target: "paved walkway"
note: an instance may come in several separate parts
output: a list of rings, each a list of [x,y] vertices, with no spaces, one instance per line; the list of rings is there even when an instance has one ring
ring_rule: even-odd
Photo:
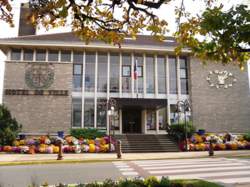
[[[176,159],[191,158],[195,158],[208,157],[208,152],[204,151],[205,152],[175,152],[153,153],[126,153],[122,154],[122,159],[119,160],[142,160],[149,159],[147,160],[158,159]],[[29,161],[33,162],[36,161],[42,162],[43,161],[52,161],[56,160],[57,156],[56,154],[36,154],[32,155],[26,154],[7,154],[1,153],[0,156],[0,165],[4,163],[11,163]],[[107,161],[116,160],[116,154],[114,153],[84,153],[80,154],[64,154],[64,160],[67,161]],[[215,157],[249,157],[250,159],[250,150],[242,150],[238,151],[215,151]]]

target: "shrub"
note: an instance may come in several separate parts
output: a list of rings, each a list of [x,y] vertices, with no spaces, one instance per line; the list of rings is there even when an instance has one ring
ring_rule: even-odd
[[[169,135],[173,137],[177,140],[181,140],[180,141],[185,139],[185,123],[181,122],[183,123],[178,124],[174,124],[170,125],[169,134]],[[187,122],[186,130],[187,134],[187,138],[191,138],[191,136],[195,133],[196,129],[195,128],[192,124],[192,122],[188,121],[190,122]]]
[[[245,140],[250,142],[250,132],[246,133],[243,135],[243,137]]]
[[[0,145],[12,145],[12,144],[18,135],[18,134],[20,131],[22,126],[17,122],[15,118],[12,117],[10,111],[4,105],[0,105]]]
[[[79,139],[80,138],[90,139],[94,139],[98,137],[102,137],[105,136],[105,132],[103,132],[97,129],[91,128],[85,128],[83,129],[71,129],[70,134],[75,137]]]

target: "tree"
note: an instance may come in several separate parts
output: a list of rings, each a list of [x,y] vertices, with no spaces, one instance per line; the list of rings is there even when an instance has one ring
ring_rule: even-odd
[[[48,29],[60,26],[64,26],[67,22],[69,17],[71,17],[71,25],[72,29],[79,37],[87,42],[93,39],[98,39],[106,42],[120,45],[126,36],[130,36],[136,39],[136,35],[144,30],[149,31],[157,40],[164,40],[167,30],[167,22],[156,16],[155,12],[165,4],[176,0],[32,0],[30,3],[32,11],[28,18],[30,22],[36,25],[41,25]],[[176,9],[176,17],[179,23],[181,17],[186,17],[185,21],[179,24],[179,28],[175,34],[180,45],[176,49],[177,55],[183,47],[188,47],[194,55],[205,61],[210,60],[220,61],[224,64],[231,63],[236,63],[241,66],[245,64],[249,58],[249,48],[250,14],[247,6],[241,5],[235,8],[233,7],[227,12],[222,12],[222,6],[217,7],[213,5],[215,0],[203,0],[206,4],[207,8],[201,16],[190,17],[189,13],[185,12],[184,5]],[[12,25],[13,23],[12,18],[13,14],[8,0],[0,1],[0,18],[6,21]],[[203,36],[203,40],[196,39],[198,37]]]
[[[12,117],[9,111],[5,106],[1,105],[0,106],[0,145],[12,145],[13,141],[15,140],[22,127],[16,120],[16,119]]]

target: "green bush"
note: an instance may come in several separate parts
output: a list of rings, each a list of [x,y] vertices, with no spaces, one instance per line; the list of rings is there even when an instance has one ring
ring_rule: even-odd
[[[173,124],[169,126],[169,132],[168,130],[169,135],[173,137],[177,140],[184,140],[185,138],[185,123],[181,122],[183,123],[177,124]],[[188,121],[190,122],[187,122],[186,130],[187,134],[187,138],[190,138],[196,131],[195,127],[193,126],[192,122]]]
[[[16,138],[22,127],[16,120],[16,119],[12,117],[10,111],[4,105],[0,105],[0,145],[12,145],[13,142]]]
[[[91,128],[86,128],[82,129],[71,129],[70,134],[75,137],[78,138],[93,139],[97,138],[98,137],[102,137],[106,135],[105,132],[103,132],[97,129]]]
[[[250,132],[246,133],[243,135],[243,137],[244,139],[248,141],[250,141]]]

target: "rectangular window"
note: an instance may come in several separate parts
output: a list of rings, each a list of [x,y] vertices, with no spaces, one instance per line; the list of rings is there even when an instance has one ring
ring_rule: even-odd
[[[82,64],[83,62],[83,52],[74,51],[73,56],[73,63],[75,63]]]
[[[24,49],[23,56],[23,60],[26,61],[33,61],[33,50],[31,49]]]
[[[110,92],[119,92],[119,66],[120,68],[119,63],[119,54],[117,53],[111,53],[110,56]]]
[[[46,61],[46,50],[41,49],[37,49],[36,52],[36,61]]]
[[[155,93],[155,63],[154,56],[149,56],[149,54],[146,58],[146,79],[147,93]]]
[[[156,111],[154,110],[147,110],[147,130],[156,130]]]
[[[61,51],[61,62],[71,62],[71,51],[68,51],[65,50]]]
[[[82,65],[80,64],[74,64],[73,67],[73,85],[74,91],[81,91],[82,85]]]
[[[72,105],[73,103],[73,116],[72,127],[81,127],[81,123],[82,109],[82,102],[80,98],[73,98]]]
[[[97,83],[97,91],[100,92],[107,92],[107,67],[108,69],[107,62],[108,58],[107,57],[107,53],[98,53],[98,66]]]
[[[143,55],[139,54],[136,54],[135,57],[135,64],[137,61],[137,76],[138,74],[136,81],[135,79],[134,87],[135,93],[143,93],[143,87],[144,89],[143,84]],[[138,91],[137,89],[138,87]]]
[[[161,94],[166,94],[166,66],[165,57],[163,56],[158,56],[157,59],[157,67],[158,71],[157,69],[158,77],[158,93]]]
[[[181,94],[188,94],[188,70],[187,59],[185,57],[181,57],[179,60],[180,66],[180,74],[181,90]]]
[[[159,120],[158,118],[159,127],[159,130],[166,130],[167,120],[167,107],[166,107],[159,109],[158,116]]]
[[[21,60],[21,49],[12,49],[11,52],[11,60]]]
[[[173,124],[177,124],[178,123],[178,119],[177,106],[175,104],[171,104],[170,107],[170,123]]]
[[[85,97],[84,108],[84,127],[92,127],[93,129],[94,125],[94,99],[86,99]]]
[[[106,129],[106,121],[107,123],[106,115],[107,117],[106,110],[106,106],[107,100],[105,99],[97,99],[97,128]]]
[[[122,92],[127,93],[131,92],[131,64],[132,66],[131,61],[131,54],[122,54]]]
[[[170,94],[177,94],[177,64],[176,57],[172,56],[170,56],[169,59],[169,84]]]
[[[85,91],[88,92],[94,92],[95,84],[95,55],[96,57],[95,52],[87,52],[86,55],[85,73]]]
[[[59,61],[58,56],[59,56],[59,52],[56,50],[49,50],[48,55],[48,61]]]

